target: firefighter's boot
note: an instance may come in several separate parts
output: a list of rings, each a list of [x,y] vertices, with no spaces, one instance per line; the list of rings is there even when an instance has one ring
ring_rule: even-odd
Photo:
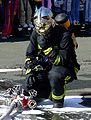
[[[64,98],[60,100],[53,100],[54,102],[53,108],[63,108],[64,100]]]

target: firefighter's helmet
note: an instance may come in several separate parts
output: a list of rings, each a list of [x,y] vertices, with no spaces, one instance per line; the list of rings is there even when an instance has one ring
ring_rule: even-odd
[[[43,34],[45,34],[50,28],[54,23],[54,20],[52,18],[53,15],[51,10],[50,9],[43,6],[39,8],[36,12],[34,16],[34,24],[36,29],[38,33]]]

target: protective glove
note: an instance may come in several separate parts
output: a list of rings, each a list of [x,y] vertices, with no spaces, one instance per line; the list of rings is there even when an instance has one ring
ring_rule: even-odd
[[[24,67],[26,70],[25,75],[26,73],[26,75],[30,73],[31,71],[32,62],[31,62],[30,58],[26,58],[25,62],[25,66]]]
[[[26,80],[24,86],[24,90],[23,94],[27,96],[29,96],[29,90],[33,89],[34,84],[36,80],[35,76],[31,71],[31,73],[26,75]]]
[[[40,65],[38,65],[34,67],[33,70],[37,72],[38,71],[42,71],[43,69],[44,68]]]
[[[41,65],[39,65],[39,63],[37,59],[35,59],[31,61],[30,58],[27,58],[25,61],[25,66],[24,67],[26,70],[26,74],[28,74],[32,71],[36,71],[41,70],[43,69]]]
[[[31,67],[32,66],[32,62],[30,58],[26,58],[25,63],[25,64],[24,68],[27,69]]]

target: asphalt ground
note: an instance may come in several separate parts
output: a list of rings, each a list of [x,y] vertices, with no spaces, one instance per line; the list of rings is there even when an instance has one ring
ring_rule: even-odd
[[[7,40],[7,41],[0,39],[0,69],[16,68],[20,68],[24,70],[23,71],[11,72],[6,72],[0,73],[0,81],[4,80],[14,82],[14,84],[16,84],[24,82],[25,78],[24,67],[25,55],[27,47],[29,43],[29,37],[20,37],[22,38],[16,37],[12,38]],[[81,69],[78,74],[78,80],[76,80],[72,82],[67,85],[67,93],[68,95],[82,94],[87,93],[91,94],[91,62],[91,37],[77,37],[77,41],[79,45],[78,49],[76,50],[78,62],[80,63],[81,67]],[[2,85],[1,88],[3,87]]]

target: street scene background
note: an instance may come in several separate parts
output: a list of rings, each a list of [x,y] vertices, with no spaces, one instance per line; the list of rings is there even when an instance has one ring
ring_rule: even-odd
[[[19,0],[0,0],[0,93],[8,88],[18,84],[24,84],[25,78],[25,73],[24,66],[26,50],[29,43],[29,35],[31,31],[31,23],[33,19],[29,19],[30,23],[27,23],[28,17],[27,19],[26,14],[30,16],[31,12],[31,11],[27,13],[28,7],[29,6],[25,4],[23,13],[25,13],[25,16],[24,24],[22,24],[20,18],[19,13],[23,12],[18,9],[19,6],[22,10],[20,3],[16,2]],[[60,10],[65,11],[63,12],[67,13],[71,23],[74,27],[76,34],[78,45],[79,45],[76,51],[77,55],[77,59],[80,65],[81,65],[81,69],[78,74],[78,80],[75,80],[67,85],[67,88],[66,95],[78,95],[89,96],[91,99],[91,1],[89,0],[74,0],[67,3],[68,0],[63,0],[66,2],[61,3]],[[34,116],[31,117],[31,120],[41,120],[39,119],[48,120],[90,120],[91,118],[91,111],[90,113],[86,112],[82,113],[71,113],[57,114],[53,114],[46,112],[43,117],[42,115],[37,118]],[[34,14],[36,9],[34,8],[39,8],[41,5],[41,1],[42,1],[42,5],[44,4],[43,2],[44,0],[28,0],[34,3],[30,3],[33,12],[32,14]],[[24,116],[20,116],[20,118],[17,118],[13,120],[19,119],[17,120],[25,120]],[[53,13],[55,13],[55,6],[52,6]],[[14,69],[18,71],[9,72]],[[91,107],[91,102],[87,105]],[[40,1],[39,3],[32,1]],[[7,72],[6,73],[7,70],[11,70]],[[48,0],[49,2],[52,0]],[[26,26],[27,24],[27,27],[23,27]],[[29,1],[27,0],[25,0],[25,1]],[[27,29],[29,28],[30,30]]]
[[[4,41],[0,40],[0,89],[1,91],[6,89],[7,88],[12,86],[13,85],[21,84],[24,83],[25,79],[25,73],[24,66],[26,50],[29,43],[29,37],[24,37],[26,38],[20,37],[22,38],[13,38],[7,41]],[[91,95],[91,37],[77,37],[77,41],[79,45],[76,51],[77,55],[78,62],[80,63],[81,67],[81,69],[78,74],[78,80],[75,80],[67,85],[67,88],[66,95],[82,95],[87,94]],[[39,119],[36,117],[39,117],[39,116],[31,116],[31,120],[36,120],[40,120],[41,118],[44,120],[71,120],[90,120],[91,118],[91,113],[86,112],[78,113],[80,112],[74,113],[69,113],[53,114],[49,112],[48,114],[48,112],[43,115],[44,116],[40,115]],[[3,69],[16,69],[19,68],[21,69],[21,71],[9,72],[2,72]],[[18,116],[21,120],[26,118],[26,116],[20,116],[22,115]],[[91,106],[91,103],[90,104]],[[16,118],[17,120],[17,117]]]
[[[16,84],[19,80],[20,82],[24,81],[25,77],[24,75],[24,66],[26,50],[29,43],[29,38],[26,38],[25,41],[22,37],[20,40],[20,41],[15,40],[15,38],[13,38],[13,39],[7,42],[1,41],[0,44],[0,69],[4,69],[9,68],[7,69],[21,68],[23,71],[11,72],[6,73],[2,72],[0,74],[0,79],[3,80],[1,79],[7,80],[11,80],[13,82],[17,81],[16,82]],[[91,91],[90,89],[91,87],[91,81],[90,83],[91,79],[91,37],[78,37],[76,38],[79,45],[76,51],[77,55],[78,62],[80,63],[81,67],[81,69],[78,74],[78,80],[73,81],[73,82],[68,84],[67,87],[68,90],[72,90],[72,92],[74,95],[78,89],[79,90],[82,90],[82,92],[87,90]],[[77,90],[73,92],[73,89],[75,90]]]

